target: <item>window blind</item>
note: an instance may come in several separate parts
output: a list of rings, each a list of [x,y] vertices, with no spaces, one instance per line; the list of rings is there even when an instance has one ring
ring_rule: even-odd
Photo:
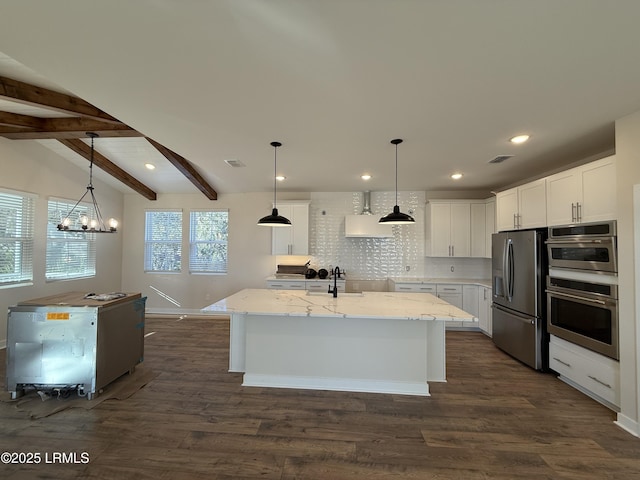
[[[204,211],[190,211],[190,244],[189,267],[190,273],[213,273],[218,274],[227,273],[228,253],[228,210],[208,210]]]
[[[33,281],[33,260],[35,195],[0,189],[0,285],[4,286],[9,285],[29,283]]]
[[[46,280],[62,280],[91,277],[96,275],[96,234],[81,232],[66,232],[57,230],[57,225],[64,219],[76,203],[66,200],[50,198],[48,204],[47,238],[46,257]],[[73,221],[77,221],[79,216],[90,214],[91,205],[82,203],[75,208]]]
[[[182,210],[147,210],[145,213],[145,239],[144,268],[145,272],[177,272],[181,271],[182,242]]]

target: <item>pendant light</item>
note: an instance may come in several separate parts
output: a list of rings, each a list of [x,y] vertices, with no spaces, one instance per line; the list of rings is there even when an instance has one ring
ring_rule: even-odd
[[[283,145],[279,142],[274,141],[269,144],[274,147],[274,196],[273,207],[271,215],[266,216],[260,219],[257,224],[261,226],[280,227],[287,227],[291,226],[291,221],[285,217],[278,214],[278,210],[276,204],[277,180],[277,148]]]
[[[402,143],[403,139],[394,139],[389,142],[395,146],[395,178],[395,205],[392,213],[380,218],[379,223],[392,224],[390,225],[399,224],[414,224],[415,222],[414,218],[407,214],[400,212],[398,204],[398,189],[397,185],[398,177],[398,158],[397,154],[398,144]]]
[[[92,132],[86,132],[86,135],[91,138],[90,162],[89,173],[89,183],[84,194],[75,204],[59,225],[57,225],[57,229],[61,231],[68,232],[95,233],[116,233],[118,223],[114,218],[109,219],[109,228],[107,228],[103,220],[100,209],[94,194],[94,188],[92,184],[92,174],[94,150],[94,138],[100,136],[96,133]],[[80,228],[72,228],[73,213],[88,194],[91,198],[94,218],[91,218],[87,215],[81,215],[78,219],[81,223]]]

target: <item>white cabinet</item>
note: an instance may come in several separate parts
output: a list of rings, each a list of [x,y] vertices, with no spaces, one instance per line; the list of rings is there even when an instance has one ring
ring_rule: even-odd
[[[547,177],[547,217],[548,225],[557,225],[608,220],[616,219],[616,172],[615,155]]]
[[[549,367],[560,375],[560,379],[613,410],[619,411],[620,403],[620,381],[619,362],[586,349],[557,337],[551,334],[549,348]]]
[[[285,279],[281,280],[279,279],[275,280],[269,279],[267,282],[267,289],[275,289],[298,290],[306,290],[306,284],[304,280],[291,280]]]
[[[426,293],[430,293],[436,296],[436,284],[410,283],[393,283],[394,291],[399,292],[409,292]]]
[[[469,257],[471,253],[470,248],[471,243],[470,228],[470,221],[471,213],[469,201],[454,201],[448,202],[430,201],[427,207],[426,238],[427,256],[438,257]]]
[[[462,285],[458,284],[437,284],[437,297],[442,299],[454,306],[458,308],[463,309],[463,292]]]
[[[309,202],[279,202],[277,206],[279,214],[289,219],[292,223],[292,227],[272,227],[272,255],[308,255],[309,246]]]
[[[491,198],[481,202],[470,204],[470,257],[476,257],[491,258],[491,236],[495,231],[495,199]]]
[[[303,280],[287,279],[279,279],[269,278],[266,282],[267,289],[299,290],[306,290],[312,292],[328,292],[330,286],[333,287],[333,279],[328,278],[323,280],[317,279],[307,279]],[[336,281],[338,292],[345,292],[346,282],[345,278]]]
[[[547,226],[546,211],[546,183],[545,179],[540,179],[515,188],[500,192],[496,196],[496,222],[498,231],[543,227]]]
[[[491,337],[492,335],[492,312],[491,308],[492,300],[492,292],[491,287],[481,286],[479,288],[479,306],[478,308],[479,312],[478,317],[480,330]]]
[[[463,310],[468,313],[472,314],[473,316],[478,317],[479,313],[479,287],[476,285],[463,285],[463,297],[462,295],[463,303]]]

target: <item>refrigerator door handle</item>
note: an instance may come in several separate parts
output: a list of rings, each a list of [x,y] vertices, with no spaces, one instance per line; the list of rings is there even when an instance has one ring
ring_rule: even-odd
[[[493,304],[493,308],[509,314],[510,315],[516,318],[524,323],[534,325],[536,319],[537,318],[526,315],[524,315],[518,312],[512,310],[508,310],[500,307],[499,305]]]
[[[512,239],[508,238],[505,244],[505,261],[506,295],[505,295],[508,302],[512,302],[513,296],[513,277],[514,271],[513,244]]]

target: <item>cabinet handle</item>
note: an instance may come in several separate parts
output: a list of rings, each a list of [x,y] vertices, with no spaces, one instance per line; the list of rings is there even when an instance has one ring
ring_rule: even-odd
[[[571,364],[568,363],[563,361],[556,357],[552,357],[555,358],[553,359],[560,363],[570,368],[571,368]]]
[[[443,288],[444,291],[456,291],[456,289],[454,288]]]
[[[451,249],[452,255],[450,256],[455,256],[455,246],[453,245],[452,244]]]
[[[398,290],[411,290],[411,288],[409,287],[404,287],[400,286],[399,285]]]
[[[576,213],[577,209],[575,204],[573,203],[571,204],[572,214],[572,220],[571,218],[572,223],[575,223],[576,221],[577,216]]]
[[[581,222],[582,220],[582,205],[578,202],[577,204],[576,202],[577,208],[577,222]]]
[[[517,228],[517,213],[514,213],[513,216],[513,221],[514,229]]]
[[[593,376],[589,375],[588,376],[589,378],[602,385],[606,387],[607,388],[612,389],[611,385],[608,384],[604,382]]]

